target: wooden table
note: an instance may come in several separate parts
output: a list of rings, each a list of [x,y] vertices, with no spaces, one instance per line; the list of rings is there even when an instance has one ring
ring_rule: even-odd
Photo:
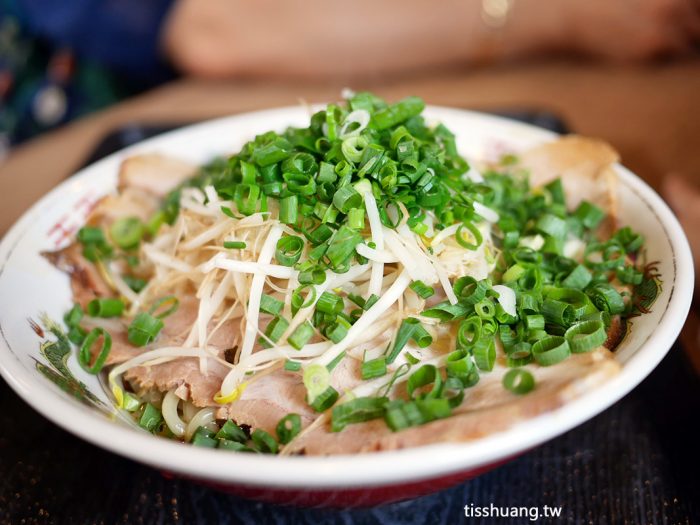
[[[659,190],[664,175],[677,173],[690,179],[698,179],[700,171],[700,59],[666,65],[620,66],[562,62],[534,63],[419,77],[408,77],[386,81],[372,79],[350,85],[355,89],[370,89],[390,99],[416,94],[435,104],[478,109],[547,109],[563,117],[572,129],[579,133],[599,137],[611,142],[620,152],[624,163]],[[212,82],[186,79],[168,84],[33,140],[14,151],[0,167],[0,236],[38,198],[74,171],[101,138],[111,130],[129,123],[167,124],[194,121],[255,109],[294,104],[301,100],[316,102],[337,99],[341,88],[349,84],[340,80],[323,82],[242,81]],[[686,347],[698,347],[695,328],[689,333]]]

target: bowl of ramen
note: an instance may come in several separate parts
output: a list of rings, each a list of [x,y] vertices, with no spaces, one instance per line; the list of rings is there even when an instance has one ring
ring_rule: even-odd
[[[417,496],[468,479],[578,425],[614,403],[644,379],[668,351],[685,321],[693,290],[692,260],[685,235],[669,208],[644,182],[619,164],[615,150],[600,140],[556,134],[505,119],[450,108],[428,107],[417,96],[389,103],[369,93],[349,93],[342,102],[314,107],[291,107],[228,117],[184,128],[140,143],[89,166],[47,194],[18,221],[0,244],[0,372],[18,394],[42,415],[81,438],[123,456],[253,498],[301,504],[368,505]]]

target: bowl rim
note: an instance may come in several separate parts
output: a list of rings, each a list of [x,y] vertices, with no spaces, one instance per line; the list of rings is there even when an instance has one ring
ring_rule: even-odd
[[[381,486],[433,478],[480,467],[518,454],[566,432],[606,409],[633,389],[650,373],[667,353],[680,332],[691,304],[694,280],[693,261],[688,241],[678,221],[666,204],[648,184],[620,164],[614,166],[621,181],[645,201],[667,234],[674,253],[674,277],[669,301],[656,329],[616,376],[558,408],[480,439],[463,443],[441,443],[399,450],[347,455],[290,457],[222,453],[215,450],[202,449],[155,437],[109,421],[101,415],[85,409],[76,402],[56,393],[48,382],[25,367],[13,353],[0,325],[0,373],[15,392],[36,411],[62,428],[99,447],[160,469],[210,481],[261,487],[331,489]],[[127,153],[134,147],[140,148],[214,125],[259,118],[280,113],[298,111],[300,106],[288,106],[212,119],[162,134],[115,153],[79,171],[47,193],[19,218],[0,242],[0,274],[8,261],[14,247],[42,205],[64,191],[75,178],[85,177],[100,164]],[[457,113],[521,128],[544,138],[555,138],[557,134],[534,126],[502,117],[467,110],[431,105],[426,109],[444,114]]]

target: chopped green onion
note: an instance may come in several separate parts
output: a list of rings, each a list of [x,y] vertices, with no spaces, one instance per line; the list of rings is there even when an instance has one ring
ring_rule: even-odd
[[[157,234],[161,227],[166,221],[166,213],[162,210],[157,210],[149,219],[145,225],[146,232],[149,236],[153,237]]]
[[[276,427],[276,432],[279,442],[285,445],[292,441],[297,436],[301,430],[302,423],[301,422],[301,417],[297,414],[291,413],[281,418]]]
[[[568,303],[552,299],[545,299],[542,306],[542,313],[548,322],[557,324],[563,326],[569,326],[576,320],[576,315],[573,307]]]
[[[347,214],[352,208],[358,208],[362,205],[363,199],[361,195],[351,186],[343,186],[337,190],[333,197],[333,205],[341,212]]]
[[[422,315],[426,317],[439,319],[442,322],[448,322],[466,316],[470,309],[461,304],[452,305],[447,301],[445,301],[423,311]]]
[[[480,370],[487,371],[491,371],[495,363],[496,356],[495,341],[493,337],[483,337],[474,344],[473,353],[475,363]]]
[[[474,309],[477,315],[482,318],[487,319],[494,317],[496,313],[496,308],[494,304],[491,299],[484,299],[474,305]]]
[[[89,302],[87,306],[87,314],[92,317],[103,317],[101,318],[117,317],[121,316],[125,308],[124,302],[119,299],[109,298],[98,298]]]
[[[328,292],[323,292],[319,298],[316,304],[316,310],[324,313],[331,314],[337,314],[342,311],[343,307],[343,301],[341,297],[335,294]]]
[[[365,303],[365,299],[360,296],[350,293],[348,293],[347,298],[352,302],[364,310]]]
[[[277,454],[279,447],[278,442],[274,438],[274,437],[264,430],[260,429],[257,429],[252,432],[251,437],[256,450],[262,453],[269,454]]]
[[[385,408],[388,402],[388,398],[384,397],[359,397],[337,406],[333,408],[331,416],[331,432],[341,432],[347,425],[364,422],[383,417],[385,412]]]
[[[339,269],[343,267],[348,261],[355,251],[355,246],[364,240],[362,234],[343,225],[336,232],[330,241],[326,256],[330,262],[333,268]]]
[[[409,285],[410,289],[414,291],[417,295],[424,299],[431,297],[435,292],[433,288],[427,285],[421,281],[418,280],[413,282]]]
[[[632,266],[625,266],[624,268],[620,268],[616,269],[616,275],[620,282],[625,284],[638,285],[642,283],[644,277],[643,273]]]
[[[326,126],[328,139],[332,141],[336,139],[337,135],[337,127],[338,123],[335,116],[337,108],[335,105],[328,105],[325,112],[326,122]]]
[[[87,334],[87,331],[78,325],[70,327],[70,328],[67,334],[69,340],[76,345],[81,346]]]
[[[276,246],[275,258],[279,264],[286,266],[292,266],[297,263],[301,256],[304,246],[304,242],[302,238],[297,236],[286,236],[279,239]]]
[[[420,362],[420,361],[421,360],[414,356],[409,352],[404,352],[404,356],[406,360],[410,365],[414,365]]]
[[[344,351],[340,353],[326,366],[326,367],[330,373],[346,356],[346,352]]]
[[[498,327],[499,337],[506,353],[509,353],[511,347],[519,342],[521,334],[518,326],[518,331],[513,331],[508,324],[500,324]]]
[[[242,443],[225,439],[219,439],[217,447],[218,449],[235,451],[238,452],[256,452],[255,450],[249,447]]]
[[[407,392],[412,399],[416,399],[437,398],[441,397],[443,389],[443,380],[439,370],[433,365],[426,365],[422,366],[410,375],[407,384]],[[416,390],[432,385],[429,391],[416,394]]]
[[[326,331],[326,335],[329,339],[335,343],[337,343],[344,339],[348,332],[351,326],[349,322],[345,319],[341,317],[337,317],[335,322],[331,325],[330,325]]]
[[[541,306],[540,308],[541,296],[537,293],[519,293],[517,299],[518,297],[518,310],[522,315],[537,314],[540,312]]]
[[[348,224],[349,228],[356,230],[363,230],[365,226],[365,210],[362,208],[351,208],[348,213]]]
[[[140,400],[128,392],[124,392],[123,409],[129,412],[135,412],[140,408],[142,404]]]
[[[545,328],[545,320],[544,316],[539,314],[535,315],[527,315],[525,318],[525,325],[528,330],[541,330]]]
[[[473,305],[478,303],[484,299],[491,285],[490,280],[486,279],[478,281],[471,277],[467,276],[458,278],[454,285],[454,292],[462,303],[469,305]]]
[[[379,299],[378,295],[372,294],[365,301],[363,306],[362,307],[365,311],[369,310]]]
[[[84,339],[81,345],[78,355],[79,361],[84,370],[92,374],[98,374],[102,369],[110,352],[112,344],[112,337],[103,328],[99,327],[90,331]],[[92,353],[92,347],[99,338],[102,338],[102,344],[92,365],[90,364]]]
[[[469,347],[474,343],[481,338],[482,330],[482,326],[483,326],[481,317],[477,316],[472,316],[461,322],[457,334],[457,342],[458,346],[464,348]]]
[[[455,237],[459,245],[468,250],[474,251],[482,244],[483,238],[480,231],[472,224],[468,222],[464,222],[459,227],[455,235]],[[463,231],[465,227],[471,234],[473,242],[464,238]]]
[[[567,231],[567,225],[566,221],[552,214],[545,214],[540,217],[535,226],[537,230],[546,235],[559,239],[565,238]]]
[[[522,395],[531,391],[535,386],[535,379],[529,371],[519,368],[513,368],[507,372],[503,377],[502,383],[505,388],[515,394]]]
[[[144,312],[140,312],[133,320],[128,329],[128,341],[138,347],[144,346],[153,341],[157,337],[164,325],[162,320]]]
[[[150,403],[146,403],[142,414],[139,420],[139,426],[152,433],[158,431],[163,421],[162,413]]]
[[[308,232],[305,229],[304,232],[309,241],[316,245],[323,243],[332,237],[334,231],[331,227],[326,224],[320,224],[315,230]]]
[[[140,219],[136,217],[126,217],[117,220],[110,226],[110,237],[116,245],[125,250],[134,248],[138,246],[144,233],[144,226]]]
[[[566,331],[565,336],[570,348],[573,353],[580,353],[590,351],[602,345],[607,339],[607,335],[603,322],[591,320],[578,323],[572,326]]]
[[[368,146],[368,142],[366,138],[362,136],[353,136],[342,140],[341,149],[343,155],[348,162],[354,163],[358,163],[361,161],[364,149]]]
[[[285,318],[278,316],[271,320],[267,326],[264,333],[266,338],[274,343],[278,342],[284,333],[288,329],[289,324]],[[260,338],[260,341],[263,346],[268,347],[270,346],[268,342],[264,338]]]
[[[284,306],[283,302],[267,294],[262,294],[260,301],[260,311],[273,315],[278,315],[282,310]]]
[[[514,264],[503,274],[502,279],[503,283],[509,283],[518,280],[527,270],[518,264]]]
[[[429,332],[421,324],[416,324],[410,338],[421,348],[426,348],[432,343],[433,339]]]
[[[228,216],[229,218],[236,219],[238,218],[234,213],[230,207],[222,206],[221,205],[220,209],[224,215]]]
[[[403,320],[398,331],[391,350],[386,357],[386,362],[390,364],[393,363],[407,343],[412,338],[417,327],[420,327],[424,333],[425,329],[420,324],[420,320],[410,317]],[[425,334],[420,333],[423,338]]]
[[[397,402],[391,403],[387,407],[385,415],[385,421],[387,425],[394,432],[406,429],[413,426],[417,426],[427,422],[415,402],[409,403],[397,400]]]
[[[584,227],[592,230],[598,226],[605,216],[605,214],[601,209],[587,201],[582,201],[574,213],[575,217],[580,220]]]
[[[297,371],[301,370],[301,363],[297,361],[287,360],[286,360],[284,365],[284,369],[287,371]]]
[[[432,398],[403,402],[401,401],[393,405],[389,403],[385,416],[385,421],[392,431],[398,431],[409,427],[421,425],[437,419],[442,419],[451,416],[451,408],[449,400],[445,398]]]
[[[309,401],[311,401],[330,386],[330,373],[326,366],[316,364],[311,364],[304,369],[303,376],[303,382],[306,388]]]
[[[281,195],[283,190],[283,186],[282,182],[278,181],[274,181],[262,185],[262,192],[264,196],[276,197],[277,199]],[[261,206],[261,211],[268,211]],[[261,199],[265,199],[262,196]]]
[[[64,321],[67,327],[71,328],[79,325],[79,324],[83,317],[84,313],[81,306],[79,304],[75,304],[64,316]]]
[[[223,244],[224,248],[229,249],[245,249],[247,245],[246,242],[240,241],[225,241]]]
[[[316,290],[313,286],[307,285],[303,285],[296,288],[292,293],[291,302],[293,316],[301,309],[311,306],[316,301]],[[306,298],[305,299],[303,293],[308,290]]]
[[[106,242],[104,234],[101,228],[97,227],[84,226],[78,231],[77,236],[78,241],[84,244],[91,244],[102,243]]]
[[[291,195],[280,200],[279,221],[285,224],[296,224],[298,216],[298,197],[295,195]]]
[[[424,102],[418,97],[408,97],[395,104],[389,106],[384,109],[374,113],[372,116],[372,123],[375,128],[381,130],[390,128],[404,122],[412,117],[420,114],[423,110],[425,106]]]
[[[532,354],[535,360],[542,366],[550,366],[560,362],[567,358],[570,354],[570,348],[566,338],[559,336],[548,336],[532,344]]]
[[[552,198],[552,202],[556,204],[563,205],[565,204],[565,195],[563,185],[560,177],[545,185],[545,187],[549,192]]]
[[[466,349],[461,349],[455,351],[448,355],[446,364],[446,368],[448,377],[453,377],[459,379],[465,389],[472,386],[479,382],[479,374],[472,357]]]
[[[592,281],[592,275],[588,269],[583,265],[577,265],[571,272],[562,282],[563,287],[583,290]]]
[[[598,284],[587,290],[587,293],[594,305],[600,310],[606,311],[613,315],[622,313],[624,311],[625,307],[624,301],[620,293],[608,284]]]
[[[235,423],[229,419],[224,423],[215,436],[218,439],[223,439],[231,441],[239,442],[244,444],[248,441],[248,437],[244,431]]]
[[[146,286],[147,282],[143,279],[129,275],[123,275],[122,278],[129,287],[132,290],[137,293],[141,292]]]
[[[277,163],[278,162],[287,158],[293,146],[286,140],[280,137],[275,139],[271,142],[254,150],[252,155],[252,159],[257,165],[262,167]]]
[[[318,395],[311,401],[309,401],[309,406],[317,412],[322,412],[328,409],[335,404],[339,396],[339,394],[334,388],[329,386],[329,387]]]
[[[586,294],[579,290],[566,288],[554,288],[546,291],[546,296],[547,300],[554,300],[569,304],[572,306],[576,319],[578,319],[587,314],[593,313],[597,310]],[[557,323],[561,325],[565,323]]]
[[[219,442],[215,437],[215,433],[209,430],[204,427],[200,426],[194,433],[191,440],[191,444],[198,447],[209,448],[216,448],[219,446]]]
[[[309,340],[313,337],[314,333],[314,328],[306,321],[298,326],[287,339],[288,343],[294,348],[298,350],[304,347]]]
[[[613,239],[623,246],[625,253],[632,253],[637,252],[644,242],[644,237],[634,232],[628,227],[624,227],[616,232],[613,236]]]
[[[385,375],[387,371],[386,360],[384,357],[380,357],[363,362],[361,366],[361,373],[362,379],[366,380],[374,378],[381,377]]]
[[[334,165],[326,162],[320,162],[319,172],[317,178],[319,182],[328,182],[332,183],[337,180],[337,176],[334,170]]]

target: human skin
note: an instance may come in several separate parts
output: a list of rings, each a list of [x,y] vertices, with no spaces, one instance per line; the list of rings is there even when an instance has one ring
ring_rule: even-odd
[[[492,30],[481,19],[481,0],[356,0],[349,2],[316,0],[178,0],[165,23],[161,37],[163,50],[173,64],[186,74],[209,77],[253,76],[304,77],[355,76],[392,73],[489,61],[509,60],[554,52],[572,53],[613,60],[637,60],[690,52],[700,40],[700,0],[513,0],[504,28]]]

